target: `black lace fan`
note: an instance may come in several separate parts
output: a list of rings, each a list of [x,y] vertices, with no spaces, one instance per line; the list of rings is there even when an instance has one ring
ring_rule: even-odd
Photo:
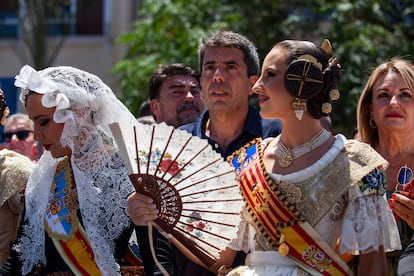
[[[240,219],[240,212],[244,204],[239,191],[239,187],[232,168],[218,153],[213,150],[206,140],[191,135],[184,131],[175,129],[165,124],[146,125],[139,123],[133,126],[115,123],[110,126],[130,173],[130,178],[137,191],[150,195],[160,211],[159,216],[155,221],[165,232],[172,235],[203,262],[209,268],[219,256],[219,252],[224,249],[230,240],[235,237]]]

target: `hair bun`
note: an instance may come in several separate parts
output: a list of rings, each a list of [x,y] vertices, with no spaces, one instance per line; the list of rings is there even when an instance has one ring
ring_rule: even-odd
[[[313,97],[319,93],[322,89],[324,84],[323,79],[322,66],[320,62],[318,62],[316,58],[308,54],[301,56],[297,59],[290,63],[286,71],[285,78],[285,85],[289,93],[293,96],[297,98],[308,99]]]

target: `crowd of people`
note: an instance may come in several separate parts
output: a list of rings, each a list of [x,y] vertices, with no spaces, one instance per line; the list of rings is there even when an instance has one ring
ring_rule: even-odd
[[[320,46],[310,41],[284,40],[272,46],[261,64],[255,45],[246,36],[229,31],[220,31],[202,40],[198,51],[199,70],[180,63],[158,65],[149,81],[149,100],[141,107],[142,115],[137,119],[117,98],[110,88],[95,75],[70,66],[59,66],[36,70],[26,64],[15,77],[15,86],[20,89],[20,100],[28,114],[9,115],[6,100],[1,92],[1,121],[4,126],[4,149],[0,151],[0,240],[1,260],[0,275],[287,275],[409,275],[414,272],[414,181],[414,143],[412,138],[414,118],[414,65],[406,59],[394,58],[379,65],[369,77],[360,97],[356,111],[358,139],[349,139],[332,131],[330,117],[333,101],[340,98],[339,86],[341,66],[327,38]],[[154,198],[134,189],[109,124],[117,121],[134,125],[139,121],[146,124],[164,123],[206,140],[210,146],[232,165],[245,205],[240,212],[241,221],[236,235],[222,245],[220,257],[210,267],[171,235],[165,235],[155,222],[159,212]],[[249,105],[249,99],[252,94],[257,95],[259,110]],[[137,240],[138,249],[130,251],[131,239]],[[148,239],[148,223],[156,227]]]

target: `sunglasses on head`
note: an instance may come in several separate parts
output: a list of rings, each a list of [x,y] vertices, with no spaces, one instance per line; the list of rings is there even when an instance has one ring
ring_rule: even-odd
[[[16,136],[19,141],[25,140],[28,138],[29,134],[33,132],[34,131],[28,130],[19,130],[21,131],[13,132],[4,132],[3,134],[3,138],[4,142],[10,142],[13,136],[13,135],[17,135]]]
[[[403,165],[399,170],[397,178],[397,184],[395,188],[396,192],[399,192],[405,190],[408,184],[412,181],[413,177],[413,172],[410,167],[407,166],[407,165]]]

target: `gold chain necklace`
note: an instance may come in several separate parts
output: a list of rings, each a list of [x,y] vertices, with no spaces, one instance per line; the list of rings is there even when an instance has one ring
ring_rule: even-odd
[[[279,137],[278,142],[273,147],[276,148],[275,153],[278,157],[280,167],[285,168],[289,167],[293,162],[294,160],[319,147],[326,142],[329,138],[331,134],[326,129],[322,128],[320,132],[319,132],[309,141],[303,144],[293,148],[289,148],[283,144]]]

